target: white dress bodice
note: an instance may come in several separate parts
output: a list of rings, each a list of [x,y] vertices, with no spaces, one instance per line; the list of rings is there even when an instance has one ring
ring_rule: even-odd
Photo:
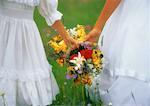
[[[0,8],[1,8],[0,10],[4,16],[5,15],[12,17],[16,17],[17,18],[19,14],[19,19],[20,17],[20,16],[26,18],[28,18],[28,16],[33,18],[33,15],[34,7],[37,6],[40,13],[46,20],[47,23],[50,27],[56,20],[60,20],[62,16],[62,15],[58,10],[57,12],[58,1],[56,0],[0,0]],[[15,14],[16,13],[18,14]],[[11,14],[13,15],[10,15]]]

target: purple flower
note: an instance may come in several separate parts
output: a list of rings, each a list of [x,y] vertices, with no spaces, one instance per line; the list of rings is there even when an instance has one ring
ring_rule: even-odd
[[[88,50],[92,50],[92,47],[88,46],[90,47],[87,47]]]
[[[87,48],[88,46],[89,45],[85,42],[80,45],[85,47],[83,48]]]
[[[84,43],[81,43],[81,46],[84,46]]]
[[[74,77],[72,78],[77,78],[77,74],[76,74],[72,76]]]
[[[80,70],[76,71],[80,74],[83,72]]]
[[[73,75],[67,74],[66,77],[66,79],[77,78],[77,74],[71,74]]]
[[[71,79],[71,77],[68,73],[66,76],[66,79]]]

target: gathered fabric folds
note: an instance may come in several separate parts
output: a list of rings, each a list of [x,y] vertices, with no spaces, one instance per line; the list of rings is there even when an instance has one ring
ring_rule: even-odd
[[[0,90],[4,92],[7,105],[10,106],[45,106],[53,103],[51,102],[56,99],[55,96],[59,93],[59,89],[56,81],[52,72],[52,68],[50,64],[48,62],[45,53],[40,34],[35,23],[33,19],[33,14],[34,8],[26,9],[21,9],[19,10],[1,7],[0,8],[0,30],[1,28],[0,35]],[[3,98],[0,98],[0,106],[4,106],[1,99]]]

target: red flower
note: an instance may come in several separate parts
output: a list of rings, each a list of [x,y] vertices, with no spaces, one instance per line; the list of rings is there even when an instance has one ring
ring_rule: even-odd
[[[85,60],[86,59],[92,58],[92,56],[93,51],[92,50],[84,49],[85,50],[81,50],[80,52],[83,57],[84,55]]]
[[[74,54],[70,56],[70,60],[73,60],[75,58],[73,57],[78,57],[78,54]]]

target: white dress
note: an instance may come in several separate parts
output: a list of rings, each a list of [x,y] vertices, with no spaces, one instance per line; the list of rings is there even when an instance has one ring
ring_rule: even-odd
[[[52,104],[52,100],[54,100],[57,93],[59,93],[59,89],[55,79],[52,72],[52,69],[47,60],[41,39],[40,34],[35,23],[33,19],[33,14],[35,6],[38,6],[41,15],[45,17],[46,21],[49,26],[53,24],[57,20],[61,19],[62,14],[57,11],[57,4],[58,4],[57,0],[0,0],[0,90],[5,92],[7,105],[10,106],[45,106],[49,104]],[[3,106],[1,98],[0,99],[0,106]]]
[[[121,2],[117,8],[106,23],[99,40],[99,45],[102,49],[104,53],[106,65],[104,71],[101,76],[97,78],[96,81],[100,83],[98,88],[100,92],[100,95],[105,105],[107,105],[111,102],[114,106],[150,106],[150,83],[149,85],[150,79],[150,0],[121,0]],[[93,84],[93,87],[95,87],[95,84]]]

